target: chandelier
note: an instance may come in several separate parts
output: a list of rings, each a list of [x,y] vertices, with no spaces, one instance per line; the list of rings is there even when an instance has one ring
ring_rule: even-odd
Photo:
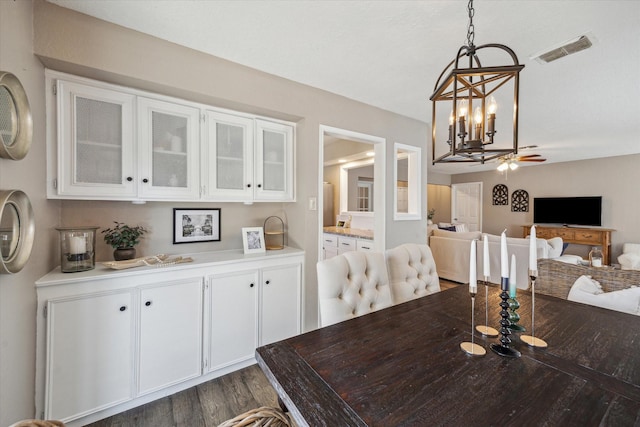
[[[517,55],[507,46],[493,43],[478,46],[474,45],[473,0],[468,3],[469,24],[467,30],[467,44],[459,49],[456,56],[440,74],[430,99],[432,103],[432,163],[471,162],[485,163],[486,161],[510,154],[518,154],[518,117],[519,73],[525,66],[518,63]],[[508,104],[511,98],[509,88],[513,89],[512,141],[507,137],[493,145],[497,131],[498,113],[498,103],[496,97]],[[492,60],[506,55],[513,63],[508,65],[488,66],[482,64],[479,55],[480,51]],[[440,118],[448,112],[448,129],[447,133],[437,134],[437,111],[440,106]],[[442,147],[447,136],[448,152],[437,154],[436,146],[440,137]],[[499,115],[508,118],[508,113]]]

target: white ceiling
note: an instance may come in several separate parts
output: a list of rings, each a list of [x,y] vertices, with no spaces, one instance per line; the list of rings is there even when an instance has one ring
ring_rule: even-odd
[[[436,80],[444,67],[467,40],[467,2],[459,0],[439,1],[309,1],[133,0],[48,0],[53,3],[204,52],[426,122],[431,120],[430,97]],[[502,43],[513,49],[525,67],[521,74],[519,145],[538,145],[538,148],[522,154],[539,153],[548,159],[547,163],[627,154],[640,152],[640,1],[496,0],[475,0],[475,44]],[[593,48],[545,65],[529,58],[586,33],[592,34],[598,41]],[[429,170],[444,173],[457,173],[492,169],[495,165],[473,166],[469,164],[429,165]]]

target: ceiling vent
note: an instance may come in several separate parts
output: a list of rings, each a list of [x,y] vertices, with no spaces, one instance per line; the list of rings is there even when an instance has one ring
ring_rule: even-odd
[[[586,34],[567,42],[560,46],[533,56],[530,58],[542,63],[548,63],[578,52],[585,50],[593,46],[596,41],[592,34]]]

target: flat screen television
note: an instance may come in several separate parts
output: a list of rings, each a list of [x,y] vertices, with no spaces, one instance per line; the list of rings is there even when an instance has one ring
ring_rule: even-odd
[[[601,226],[602,196],[592,196],[590,197],[560,197],[534,198],[533,205],[534,223],[539,224],[554,224],[571,225],[594,226]]]

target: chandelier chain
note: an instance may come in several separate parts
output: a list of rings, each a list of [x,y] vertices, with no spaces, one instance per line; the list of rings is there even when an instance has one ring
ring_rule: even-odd
[[[475,14],[475,10],[473,6],[473,0],[469,0],[468,5],[468,9],[469,23],[467,29],[467,38],[468,46],[470,47],[474,46],[475,30],[473,22],[473,18]]]

